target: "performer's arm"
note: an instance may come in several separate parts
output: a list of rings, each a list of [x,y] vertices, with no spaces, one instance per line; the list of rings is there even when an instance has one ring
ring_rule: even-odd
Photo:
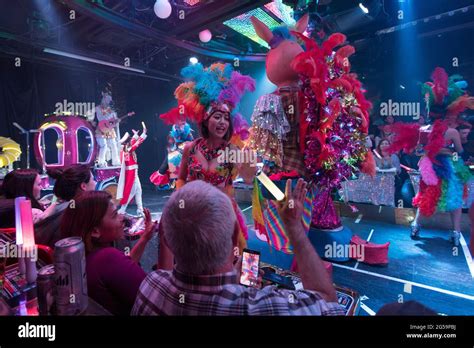
[[[187,144],[186,145],[183,151],[182,158],[180,164],[180,170],[178,178],[176,185],[177,190],[178,189],[183,186],[186,182],[188,174],[188,165],[189,153],[191,149],[194,145],[194,141]]]
[[[134,246],[130,252],[130,258],[139,264],[139,262],[144,252],[146,246],[152,237],[155,231],[157,224],[151,220],[151,214],[148,209],[144,209],[145,219],[145,229],[143,233],[138,241]]]
[[[257,160],[256,154],[249,149],[243,149],[242,151],[244,159],[244,163],[238,163],[237,168],[239,176],[243,179],[246,184],[252,184],[257,170],[256,164]],[[231,149],[235,151],[239,151],[238,147],[231,145]]]
[[[455,129],[452,130],[452,135],[451,135],[453,143],[454,143],[455,151],[459,154],[463,153],[464,151],[462,144],[461,139],[459,132]]]
[[[136,151],[139,146],[143,143],[147,136],[146,133],[142,133],[138,138],[132,140],[132,144],[131,147],[130,152]]]
[[[158,171],[161,175],[165,175],[168,170],[169,167],[168,162],[168,153],[166,153],[165,157]]]
[[[452,141],[454,145],[454,151],[459,154],[462,154],[464,151],[461,141],[459,133],[456,129],[452,128],[449,128],[446,132],[444,137],[446,142],[448,143]],[[453,153],[452,149],[444,147],[439,152],[439,154],[448,155],[452,155]]]

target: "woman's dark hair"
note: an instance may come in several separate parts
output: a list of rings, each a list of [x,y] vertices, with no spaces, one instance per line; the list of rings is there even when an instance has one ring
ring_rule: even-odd
[[[469,124],[463,123],[456,128],[459,130],[467,129],[471,130],[472,128],[473,127]]]
[[[208,118],[199,124],[200,129],[200,133],[203,138],[208,139],[209,137],[208,120],[212,117],[212,113]],[[229,126],[227,131],[223,138],[226,141],[230,141],[231,138],[233,134],[233,127],[232,116],[229,115]]]
[[[380,156],[382,156],[381,145],[385,141],[389,143],[389,145],[391,144],[390,140],[387,138],[382,138],[379,143],[377,147],[376,148],[376,149]]]
[[[24,196],[30,200],[32,208],[43,209],[43,208],[36,198],[33,193],[33,188],[36,178],[39,174],[37,170],[31,169],[17,169],[7,174],[4,178],[1,191],[6,199],[13,199]]]
[[[10,228],[15,227],[15,203],[13,199],[0,199],[0,228]]]
[[[91,173],[90,168],[86,165],[79,164],[75,164],[68,167],[64,169],[58,169],[48,170],[48,175],[56,180],[53,192],[54,192],[55,196],[63,200],[68,201],[74,198],[80,189],[80,185],[84,183],[88,184],[91,179]]]
[[[94,243],[92,236],[93,229],[100,226],[106,214],[112,199],[112,196],[108,193],[104,191],[83,191],[74,200],[74,205],[70,204],[63,214],[60,226],[60,230],[61,238],[64,238],[76,236],[81,237],[85,245],[86,253],[90,253],[93,249]]]

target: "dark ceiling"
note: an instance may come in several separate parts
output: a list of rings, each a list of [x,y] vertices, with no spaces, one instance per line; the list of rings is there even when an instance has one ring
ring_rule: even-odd
[[[235,57],[251,61],[263,60],[266,49],[224,25],[224,21],[266,4],[269,0],[170,0],[174,9],[173,13],[167,20],[159,19],[153,12],[154,0],[0,0],[0,8],[7,9],[0,13],[0,54],[10,56],[14,55],[50,64],[59,64],[80,68],[104,70],[110,68],[53,56],[42,51],[46,47],[66,51],[118,64],[129,58],[132,66],[145,70],[147,77],[169,80],[176,79],[180,68],[186,64],[190,56],[195,55],[206,64],[219,59],[231,59]],[[314,34],[328,35],[339,30],[348,36],[348,40],[356,46],[358,52],[354,59],[373,68],[383,55],[390,51],[390,36],[406,29],[396,26],[416,21],[417,37],[427,40],[452,33],[456,38],[472,40],[474,24],[473,0],[376,0],[362,1],[370,10],[369,15],[364,15],[359,8],[359,0],[282,0],[285,4],[293,6],[296,18],[308,11],[311,16],[311,28]],[[204,29],[210,29],[214,35],[212,41],[204,44],[199,41],[198,32]],[[411,6],[412,10],[402,22],[397,16],[403,1],[403,6]],[[178,16],[185,13],[184,19]]]

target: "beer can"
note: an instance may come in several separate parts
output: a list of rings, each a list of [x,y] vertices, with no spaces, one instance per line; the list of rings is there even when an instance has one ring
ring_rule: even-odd
[[[46,316],[55,314],[55,282],[54,278],[55,274],[55,269],[54,264],[50,264],[41,268],[38,272],[37,281],[37,288],[38,308],[40,316]]]
[[[88,303],[86,271],[85,249],[84,244],[80,237],[71,237],[60,240],[55,243],[54,257],[55,273],[54,277],[56,288],[56,299],[55,299],[57,315],[77,315],[82,313],[87,309]]]

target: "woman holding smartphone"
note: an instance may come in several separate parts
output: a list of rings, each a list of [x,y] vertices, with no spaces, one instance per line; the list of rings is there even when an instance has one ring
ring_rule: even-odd
[[[136,297],[140,285],[146,275],[139,263],[141,257],[156,228],[156,223],[151,221],[151,215],[148,209],[144,209],[145,219],[145,229],[139,240],[130,251],[121,251],[113,247],[113,243],[124,237],[124,220],[123,215],[119,214],[110,194],[103,191],[89,191],[83,193],[76,198],[74,207],[68,207],[63,216],[60,229],[62,238],[77,236],[81,237],[85,245],[88,295],[114,315],[129,315]]]

